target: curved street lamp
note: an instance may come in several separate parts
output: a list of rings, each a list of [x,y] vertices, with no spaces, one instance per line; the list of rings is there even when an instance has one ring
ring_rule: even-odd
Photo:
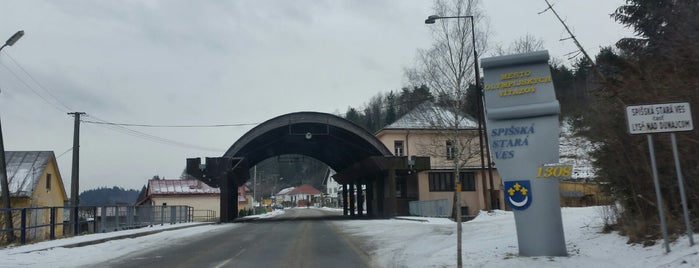
[[[24,34],[24,31],[21,30],[17,32],[6,41],[4,45],[0,46],[0,51],[6,46],[11,46],[15,44]]]

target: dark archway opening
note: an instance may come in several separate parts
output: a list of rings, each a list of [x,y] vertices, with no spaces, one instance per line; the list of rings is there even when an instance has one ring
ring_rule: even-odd
[[[187,159],[187,173],[214,187],[221,187],[221,222],[229,222],[237,217],[237,187],[242,185],[250,179],[250,168],[264,160],[276,156],[294,154],[312,157],[326,164],[338,173],[333,178],[342,185],[344,196],[343,208],[345,215],[366,215],[385,217],[395,216],[397,211],[396,196],[396,175],[410,171],[429,169],[429,158],[419,158],[396,157],[373,135],[350,121],[331,114],[312,112],[298,112],[284,115],[268,120],[249,131],[234,143],[222,157],[206,158],[205,168],[201,168],[201,160],[197,158]],[[358,191],[362,186],[366,187],[366,192]],[[366,214],[362,209],[366,200]]]

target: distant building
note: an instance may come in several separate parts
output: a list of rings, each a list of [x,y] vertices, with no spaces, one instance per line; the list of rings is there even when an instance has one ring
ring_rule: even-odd
[[[291,201],[297,206],[302,206],[313,205],[321,199],[322,193],[321,191],[308,184],[305,184],[295,188],[286,194],[291,197]]]
[[[62,207],[68,199],[53,151],[6,151],[5,155],[10,197],[10,207],[17,208],[58,207]],[[27,226],[34,226],[51,223],[50,209],[29,209],[27,213]],[[49,228],[33,228],[28,230],[28,240],[38,241],[49,239]],[[65,215],[63,209],[55,209],[55,222],[62,223]],[[57,225],[55,232],[57,237],[63,235],[63,225]],[[15,227],[19,227],[19,212],[13,216]]]
[[[275,198],[275,204],[282,204],[285,206],[292,206],[293,202],[292,197],[289,193],[290,192],[296,188],[297,187],[288,187],[281,190],[274,196]]]
[[[217,218],[220,214],[220,189],[211,187],[199,180],[191,179],[192,180],[174,179],[151,179],[148,182],[145,198],[137,203],[137,205],[164,206],[170,206],[177,205],[193,207],[195,217],[201,216],[206,211],[213,211]],[[238,208],[239,210],[252,208],[252,199],[246,186],[240,186],[238,189]]]
[[[334,180],[332,176],[337,173],[329,167],[326,172],[322,183],[325,187],[325,191],[323,195],[323,205],[331,207],[339,207],[339,194],[341,191],[341,186],[338,182]]]

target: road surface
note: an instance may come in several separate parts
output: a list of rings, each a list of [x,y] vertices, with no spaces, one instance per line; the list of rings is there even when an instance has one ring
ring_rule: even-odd
[[[358,242],[343,234],[331,221],[338,220],[338,213],[319,209],[297,208],[299,209],[286,209],[284,214],[277,217],[242,223],[234,223],[235,227],[225,228],[221,231],[206,233],[192,238],[185,243],[177,242],[167,246],[131,255],[97,264],[93,267],[209,267],[213,268],[234,267],[282,267],[286,268],[307,267],[375,267]]]

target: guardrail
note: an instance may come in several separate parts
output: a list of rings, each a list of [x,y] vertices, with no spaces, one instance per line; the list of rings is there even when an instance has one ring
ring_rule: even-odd
[[[13,228],[9,229],[5,228],[5,213],[8,209],[0,208],[0,233],[0,244],[10,244],[7,238],[9,233],[13,232],[21,244],[55,239],[61,237],[67,237],[95,233],[100,233],[139,228],[148,226],[198,221],[212,221],[216,219],[214,211],[196,210],[200,216],[195,217],[195,210],[189,206],[87,206],[67,207],[47,207],[9,208],[13,216]],[[77,214],[78,221],[72,221]]]

